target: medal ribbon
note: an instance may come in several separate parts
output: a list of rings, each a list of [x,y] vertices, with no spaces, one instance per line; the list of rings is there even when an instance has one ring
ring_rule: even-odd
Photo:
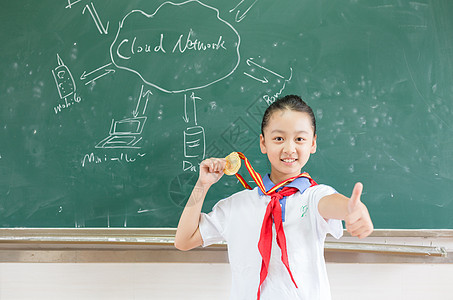
[[[242,152],[237,152],[239,156],[244,162],[247,169],[252,178],[260,189],[265,195],[269,195],[277,190],[283,186],[293,181],[297,178],[302,177],[309,179],[311,186],[318,185],[310,176],[307,172],[302,173],[298,175],[285,180],[277,184],[268,191],[266,191],[262,178],[260,174],[254,170],[249,161]],[[236,173],[235,175],[237,178],[246,189],[252,189],[248,183],[244,179],[240,174]]]

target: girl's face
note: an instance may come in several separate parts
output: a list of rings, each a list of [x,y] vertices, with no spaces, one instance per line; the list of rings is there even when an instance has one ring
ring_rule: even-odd
[[[266,127],[263,129],[264,135],[260,134],[260,146],[262,154],[267,154],[269,160],[271,164],[271,173],[270,178],[273,183],[278,183],[286,179],[299,175],[302,169],[307,162],[311,154],[316,153],[316,137],[313,130],[310,117],[307,113],[289,110],[278,110],[273,112]]]

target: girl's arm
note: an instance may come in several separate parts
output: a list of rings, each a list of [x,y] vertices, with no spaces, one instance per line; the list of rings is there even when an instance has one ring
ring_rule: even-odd
[[[225,159],[212,158],[203,161],[200,165],[200,173],[199,178],[192,192],[180,218],[175,237],[175,247],[180,250],[186,251],[202,245],[203,241],[199,229],[199,223],[202,206],[206,195],[211,185],[215,183],[223,176],[223,172],[226,163]]]
[[[359,200],[364,186],[360,183],[356,183],[353,190],[351,198],[348,198],[340,194],[334,194],[324,197],[319,201],[318,210],[322,217],[326,219],[337,219],[345,221],[346,229],[352,236],[356,236],[360,238],[364,238],[371,234],[373,230],[373,225],[368,210],[364,204]]]

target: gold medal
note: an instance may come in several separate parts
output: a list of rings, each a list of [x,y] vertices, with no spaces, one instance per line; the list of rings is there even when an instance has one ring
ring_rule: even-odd
[[[226,160],[226,165],[224,171],[225,174],[228,175],[232,175],[236,174],[239,170],[241,166],[241,163],[239,155],[237,152],[232,152],[225,158]]]

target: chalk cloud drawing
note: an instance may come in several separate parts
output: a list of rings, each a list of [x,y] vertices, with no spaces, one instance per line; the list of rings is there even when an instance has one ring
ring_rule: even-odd
[[[234,27],[221,18],[218,10],[197,0],[192,0],[179,3],[165,2],[158,7],[154,13],[148,14],[141,10],[134,10],[129,13],[120,21],[118,31],[110,49],[111,60],[116,67],[136,74],[147,84],[167,93],[178,93],[207,87],[230,76],[238,67],[240,60],[239,48],[240,44],[240,36]]]

